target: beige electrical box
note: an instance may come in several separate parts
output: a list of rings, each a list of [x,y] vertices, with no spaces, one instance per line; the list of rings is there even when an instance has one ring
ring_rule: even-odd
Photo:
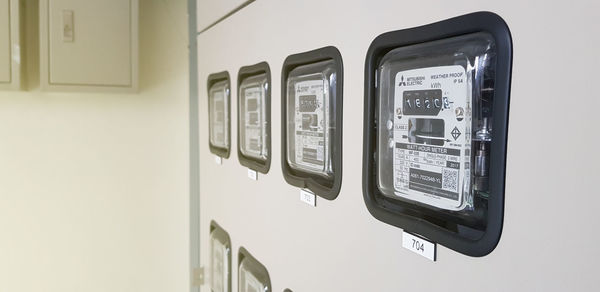
[[[138,87],[138,0],[40,0],[40,80],[43,90],[60,91],[95,91],[136,92]]]
[[[21,26],[20,24],[22,20],[19,0],[0,0],[0,89],[20,89],[22,81],[21,42]]]

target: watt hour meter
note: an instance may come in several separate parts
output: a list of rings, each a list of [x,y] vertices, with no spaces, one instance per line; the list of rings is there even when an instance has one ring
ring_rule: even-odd
[[[238,292],[270,292],[272,291],[270,278],[266,267],[253,257],[245,248],[241,247],[238,256],[239,263],[238,282]]]
[[[242,67],[238,74],[238,157],[241,164],[249,168],[263,173],[267,173],[270,167],[271,129],[270,104],[271,94],[271,84],[270,71],[268,63],[264,62],[251,66]]]
[[[364,196],[368,208],[375,217],[468,255],[481,256],[491,252],[499,240],[503,218],[505,157],[512,50],[510,33],[504,21],[494,13],[480,12],[451,19],[426,26],[383,34],[374,40],[368,52],[366,61],[365,108]]]
[[[220,226],[213,221],[210,225],[210,286],[212,292],[231,292],[231,243],[230,238],[227,232],[223,230]]]
[[[228,158],[230,151],[230,84],[229,75],[226,71],[209,75],[207,83],[208,92],[209,112],[209,146],[212,153],[223,158]]]
[[[308,189],[320,196],[331,200],[337,197],[341,184],[342,146],[341,142],[342,130],[342,102],[343,72],[341,56],[338,50],[333,47],[326,47],[312,51],[289,56],[284,63],[282,73],[282,154],[282,167],[286,181],[295,186]]]

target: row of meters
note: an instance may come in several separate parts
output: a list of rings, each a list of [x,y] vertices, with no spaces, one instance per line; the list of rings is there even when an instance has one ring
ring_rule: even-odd
[[[363,194],[366,205],[374,217],[467,255],[482,256],[492,251],[499,241],[503,221],[505,168],[512,51],[512,42],[508,26],[498,15],[487,12],[478,12],[419,27],[381,34],[372,42],[365,61],[363,161]],[[337,197],[342,182],[343,66],[340,52],[333,46],[288,56],[283,65],[281,77],[281,122],[282,168],[285,179],[289,184],[308,190],[331,201]],[[252,66],[242,67],[238,75],[238,156],[242,165],[263,173],[269,172],[271,154],[271,75],[269,65],[263,62]],[[227,71],[208,76],[210,150],[215,154],[227,158],[230,152],[230,80]]]

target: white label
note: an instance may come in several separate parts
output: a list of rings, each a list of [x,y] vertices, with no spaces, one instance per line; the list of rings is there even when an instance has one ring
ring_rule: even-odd
[[[219,156],[215,156],[214,159],[215,159],[215,163],[219,165],[223,164],[222,163],[222,157]]]
[[[432,261],[436,261],[436,244],[419,237],[406,232],[403,232],[402,246],[407,249],[424,257]]]
[[[310,170],[317,172],[323,172],[328,159],[329,111],[329,92],[325,80],[310,80],[295,83],[295,115],[294,119],[295,125],[295,162],[299,165],[303,166]]]
[[[252,180],[257,180],[257,171],[250,169],[248,169],[248,178],[250,178]]]
[[[394,106],[395,110],[394,125],[394,158],[393,163],[395,192],[398,196],[448,210],[462,210],[465,206],[463,192],[469,192],[468,188],[463,191],[463,185],[469,186],[468,182],[470,175],[469,170],[471,119],[471,96],[464,67],[456,65],[409,70],[398,72],[395,77]]]
[[[305,203],[314,207],[316,207],[316,195],[311,192],[307,190],[303,189],[301,189],[300,192],[300,200]]]

